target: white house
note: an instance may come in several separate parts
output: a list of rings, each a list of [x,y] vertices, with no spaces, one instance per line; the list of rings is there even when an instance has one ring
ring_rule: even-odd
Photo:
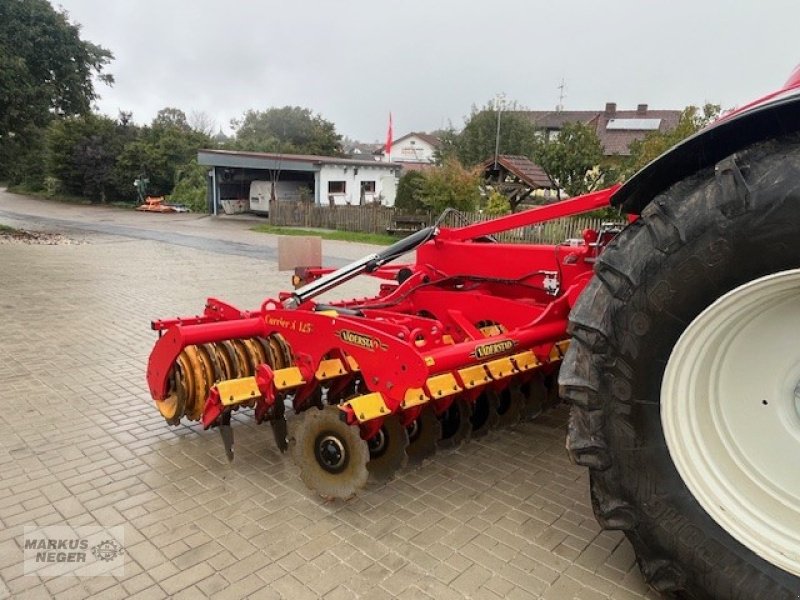
[[[319,186],[320,194],[317,200],[319,204],[355,205],[371,203],[379,203],[385,206],[394,206],[397,186],[397,172],[400,166],[374,161],[331,160],[322,164],[319,174]]]
[[[392,141],[391,148],[391,154],[387,157],[384,146],[375,152],[380,157],[381,161],[390,162],[406,163],[420,165],[429,165],[435,163],[436,152],[441,144],[441,140],[437,136],[421,132],[412,132]]]

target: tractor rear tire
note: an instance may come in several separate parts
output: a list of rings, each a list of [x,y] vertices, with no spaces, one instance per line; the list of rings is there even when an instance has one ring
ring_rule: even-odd
[[[656,590],[694,599],[797,599],[800,595],[800,572],[796,567],[800,550],[788,570],[758,554],[729,528],[723,527],[706,511],[684,481],[673,459],[664,428],[662,380],[675,347],[685,330],[722,296],[759,278],[800,268],[800,137],[793,135],[752,146],[680,182],[655,197],[642,212],[603,252],[595,267],[595,274],[569,316],[572,342],[560,372],[561,395],[572,405],[566,445],[573,461],[590,469],[591,501],[597,520],[606,529],[623,530],[632,544],[644,578]],[[744,376],[759,378],[763,375],[742,364]],[[772,457],[776,461],[797,461],[799,454]],[[796,534],[799,520],[784,525]]]

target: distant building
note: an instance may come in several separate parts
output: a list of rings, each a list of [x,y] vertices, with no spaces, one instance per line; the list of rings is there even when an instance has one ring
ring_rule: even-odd
[[[616,103],[608,102],[603,111],[517,111],[528,118],[550,138],[554,138],[566,123],[582,123],[593,128],[598,136],[606,157],[621,157],[630,155],[629,145],[632,141],[644,139],[648,132],[655,131],[665,132],[675,128],[680,118],[682,110],[652,110],[645,104],[639,104],[635,110],[618,110]]]
[[[382,146],[382,144],[376,143],[366,143],[347,140],[342,146],[342,152],[345,157],[362,160],[379,159],[375,154]]]
[[[378,162],[371,156],[364,160],[322,156],[203,149],[198,151],[198,164],[209,167],[208,201],[212,214],[240,212],[252,212],[268,214],[271,199],[289,202],[307,202],[322,206],[378,204],[393,207],[396,194],[398,173],[402,167],[398,164]]]
[[[437,136],[422,132],[412,132],[392,141],[390,156],[386,156],[385,145],[375,150],[375,154],[381,161],[401,164],[404,170],[420,170],[435,164],[437,151],[441,145],[441,140]]]

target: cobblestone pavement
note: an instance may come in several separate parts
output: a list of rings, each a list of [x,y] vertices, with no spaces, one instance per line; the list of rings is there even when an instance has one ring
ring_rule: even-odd
[[[236,416],[236,462],[228,464],[218,434],[195,425],[167,426],[154,408],[145,387],[144,366],[155,335],[147,328],[151,318],[198,312],[206,295],[216,295],[244,307],[256,307],[267,293],[286,288],[287,278],[270,260],[167,243],[133,233],[111,234],[97,226],[106,217],[136,229],[135,215],[57,205],[51,212],[70,223],[24,217],[50,207],[0,193],[0,223],[57,231],[73,243],[50,244],[0,243],[0,525],[0,594],[15,598],[318,598],[544,598],[550,600],[658,597],[645,588],[628,542],[617,532],[600,532],[590,511],[585,470],[569,465],[563,449],[566,412],[562,407],[531,423],[475,441],[402,473],[388,485],[370,488],[350,502],[325,503],[304,488],[289,458],[275,449],[269,428],[255,426],[247,414]],[[23,576],[21,544],[24,525],[124,525],[126,554],[124,576],[87,578]],[[256,240],[244,225],[224,223],[207,238]],[[156,222],[153,229],[203,236],[196,224],[181,228],[181,220]],[[364,291],[351,283],[350,294]]]

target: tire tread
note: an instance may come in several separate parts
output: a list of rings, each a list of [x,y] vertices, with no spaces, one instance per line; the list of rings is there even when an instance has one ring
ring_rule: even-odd
[[[571,406],[566,444],[571,460],[590,469],[592,507],[602,528],[623,530],[632,543],[645,580],[658,591],[683,594],[690,598],[745,598],[745,592],[728,584],[722,576],[712,577],[686,572],[679,551],[667,551],[654,541],[635,499],[637,483],[625,480],[636,475],[635,466],[620,463],[617,452],[643,444],[634,431],[618,426],[635,407],[628,406],[613,377],[629,320],[631,298],[650,284],[651,276],[666,260],[711,231],[720,231],[720,252],[725,252],[725,243],[738,243],[724,236],[736,219],[759,219],[759,211],[769,213],[777,200],[759,190],[790,174],[800,178],[800,139],[797,135],[761,143],[724,159],[712,169],[704,169],[656,196],[642,212],[639,219],[623,230],[597,260],[594,276],[571,311],[569,331],[574,338],[561,369],[561,395]],[[796,592],[791,581],[800,586],[800,580],[780,571],[783,575],[761,575],[763,597],[788,598]],[[669,300],[659,302],[657,290],[650,290],[652,297],[646,298],[655,312],[670,319]],[[756,581],[752,564],[744,562],[738,574]],[[727,282],[720,273],[720,287]]]

